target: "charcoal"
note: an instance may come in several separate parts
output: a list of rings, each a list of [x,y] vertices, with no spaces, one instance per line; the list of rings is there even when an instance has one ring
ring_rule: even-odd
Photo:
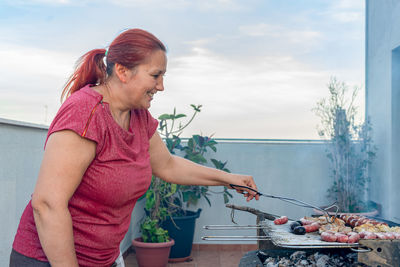
[[[305,251],[298,251],[294,252],[291,256],[290,254],[290,260],[294,262],[296,262],[300,260],[306,259],[307,258],[306,253]]]
[[[273,260],[273,262],[269,262],[264,266],[269,267],[278,267],[278,263],[277,265]]]
[[[302,260],[299,262],[299,266],[303,266],[308,267],[309,266],[309,262],[306,260]]]
[[[286,267],[291,265],[291,261],[288,259],[284,257],[278,262],[278,267]]]
[[[347,257],[350,261],[352,263],[356,262],[358,258],[358,257],[357,253],[350,253],[352,254],[348,254]]]
[[[271,257],[270,257],[266,259],[263,264],[265,265],[263,266],[272,267],[278,267],[278,265],[274,262],[276,261],[275,258]]]
[[[316,252],[316,253],[313,254],[309,256],[309,259],[315,262],[316,262],[320,259],[319,258],[327,256],[328,255],[324,254]]]
[[[329,263],[330,259],[328,255],[323,255],[321,254],[316,261],[316,267],[323,267],[332,266]],[[315,258],[317,258],[316,256]]]
[[[357,253],[352,253],[344,254],[346,253],[332,254],[328,254],[317,252],[307,256],[307,253],[304,251],[297,251],[292,253],[289,258],[283,257],[268,257],[264,262],[264,266],[269,267],[355,267],[366,266],[357,262]]]

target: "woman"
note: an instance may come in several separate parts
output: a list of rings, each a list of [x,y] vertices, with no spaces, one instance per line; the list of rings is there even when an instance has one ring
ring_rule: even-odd
[[[13,245],[10,266],[117,266],[116,261],[121,259],[119,245],[128,230],[131,212],[138,198],[145,193],[150,183],[152,173],[168,182],[180,184],[207,185],[222,185],[237,184],[257,188],[251,176],[232,174],[198,165],[192,162],[170,154],[156,130],[158,122],[149,114],[148,109],[155,93],[164,90],[163,81],[167,63],[165,46],[153,35],[140,29],[130,29],[120,34],[110,45],[108,51],[104,49],[95,49],[85,54],[63,90],[63,96],[67,97],[50,126],[46,142],[44,155],[35,189],[31,199],[24,212]],[[252,191],[244,193],[248,201],[256,197]]]

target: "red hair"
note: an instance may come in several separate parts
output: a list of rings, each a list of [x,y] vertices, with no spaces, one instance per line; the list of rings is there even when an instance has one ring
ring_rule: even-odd
[[[108,48],[107,56],[106,54],[107,49],[95,49],[88,52],[81,57],[78,61],[74,72],[69,79],[63,89],[61,99],[66,98],[83,87],[88,84],[101,84],[105,82],[107,75],[111,75],[115,64],[117,63],[131,69],[142,63],[151,52],[158,50],[166,51],[166,49],[162,42],[149,32],[139,29],[129,29],[117,36]],[[103,59],[106,55],[106,65],[104,63]]]

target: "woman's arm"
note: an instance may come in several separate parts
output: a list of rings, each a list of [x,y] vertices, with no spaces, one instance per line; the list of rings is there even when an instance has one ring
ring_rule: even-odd
[[[171,155],[166,147],[159,134],[156,131],[150,140],[150,157],[153,174],[168,182],[186,185],[209,185],[214,186],[221,185],[229,187],[229,184],[236,184],[250,187],[257,190],[257,188],[252,177],[247,175],[232,174],[216,169],[203,166],[183,158]],[[259,196],[252,191],[244,189],[247,193],[244,194],[248,201],[254,198],[254,195],[258,200]],[[242,192],[242,190],[237,190],[238,192]]]
[[[72,131],[66,130],[52,133],[47,143],[39,173],[38,180],[32,198],[32,204],[34,217],[41,245],[52,267],[64,266],[69,267],[78,266],[74,245],[72,222],[68,207],[69,200],[80,183],[83,175],[89,165],[95,157],[96,147],[96,143],[83,138]]]

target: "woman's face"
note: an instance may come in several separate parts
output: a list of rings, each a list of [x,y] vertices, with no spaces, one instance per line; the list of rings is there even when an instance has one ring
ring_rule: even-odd
[[[147,60],[133,69],[134,70],[130,70],[127,76],[126,87],[126,92],[127,100],[132,108],[139,109],[147,109],[150,107],[150,103],[153,98],[154,94],[158,91],[164,91],[163,76],[166,71],[167,59],[164,51],[158,50],[150,54]]]

